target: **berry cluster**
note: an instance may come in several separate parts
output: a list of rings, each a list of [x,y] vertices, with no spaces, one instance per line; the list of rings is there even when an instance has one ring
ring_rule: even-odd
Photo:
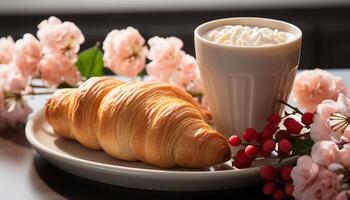
[[[248,168],[252,165],[254,160],[258,158],[278,158],[281,160],[295,155],[293,153],[293,141],[299,138],[309,137],[310,131],[309,133],[310,126],[313,122],[314,113],[307,112],[303,114],[299,109],[282,101],[280,102],[291,108],[292,112],[288,113],[286,110],[283,117],[277,114],[271,114],[267,120],[267,124],[263,130],[259,132],[252,128],[247,128],[243,133],[241,137],[237,135],[232,135],[229,139],[230,145],[239,148],[234,157],[233,166],[239,169]],[[263,193],[266,195],[272,195],[274,199],[278,200],[283,199],[288,199],[292,198],[293,186],[290,174],[293,167],[283,167],[277,174],[277,170],[271,166],[263,166],[261,169],[261,176],[266,182],[263,187]],[[300,115],[300,122],[293,118],[296,114]]]
[[[273,114],[269,116],[267,125],[265,127],[261,132],[257,132],[254,128],[248,128],[244,131],[242,135],[242,139],[237,135],[232,135],[229,139],[229,144],[235,147],[241,146],[244,147],[237,151],[236,155],[234,157],[234,162],[233,164],[235,168],[246,168],[250,167],[254,160],[258,157],[278,157],[283,158],[288,157],[291,153],[293,148],[292,143],[293,139],[303,136],[309,133],[301,134],[303,129],[306,128],[308,129],[310,124],[312,124],[314,114],[309,112],[301,113],[301,123],[289,116],[296,113],[296,111],[291,112],[293,113],[288,113],[283,117],[277,114]],[[284,128],[279,127],[279,123],[283,120]]]
[[[264,194],[267,195],[272,196],[274,200],[293,199],[293,194],[294,187],[292,183],[292,179],[290,175],[292,170],[292,166],[286,166],[281,168],[279,172],[273,167],[269,165],[261,167],[260,172],[260,176],[266,181],[262,189]]]

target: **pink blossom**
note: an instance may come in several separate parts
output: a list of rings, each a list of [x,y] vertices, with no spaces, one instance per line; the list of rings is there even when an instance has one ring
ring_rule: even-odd
[[[81,80],[81,76],[80,73],[74,63],[73,64],[70,60],[62,58],[61,60],[62,62],[60,66],[60,73],[64,81],[70,85],[75,85]]]
[[[187,83],[187,88],[185,88],[189,91],[191,91],[195,93],[204,93],[203,84],[201,76],[199,72],[199,70],[198,65],[195,70],[195,76],[194,80],[192,80],[188,85]]]
[[[332,100],[326,100],[317,106],[317,111],[314,118],[314,122],[311,126],[310,132],[311,137],[314,141],[329,140],[334,140],[338,141],[342,139],[350,141],[350,128],[347,123],[350,119],[350,100],[342,94],[339,94],[338,98],[336,102]]]
[[[61,66],[60,62],[56,58],[54,54],[46,54],[41,60],[39,64],[39,68],[41,75],[42,80],[47,84],[45,85],[51,86],[49,87],[54,87],[58,86],[61,82],[62,81],[61,76],[61,69],[60,71]]]
[[[312,185],[316,178],[319,172],[320,168],[320,166],[314,162],[313,161],[310,156],[306,155],[305,155],[298,158],[297,165],[292,169],[291,176],[293,180],[294,188],[293,196],[298,197],[302,194],[302,192]]]
[[[15,48],[15,44],[12,38],[13,37],[8,36],[7,38],[4,37],[0,38],[0,64],[7,64],[11,62],[13,55],[14,50]]]
[[[335,198],[338,193],[338,191],[340,184],[341,179],[342,181],[343,175],[338,175],[324,168],[320,168],[319,172],[316,179],[310,187],[306,188],[304,191],[299,194],[294,193],[293,191],[293,195],[295,195],[296,199],[304,200],[305,199],[310,199],[331,200],[335,199]]]
[[[149,50],[148,58],[153,61],[157,61],[163,64],[164,64],[163,68],[171,68],[178,65],[184,54],[185,53],[181,50],[183,46],[183,42],[178,38],[174,37],[163,38],[156,36],[148,40],[148,43],[150,47],[150,52]]]
[[[148,58],[152,61],[146,67],[148,74],[155,80],[159,82],[172,83],[183,87],[182,80],[180,69],[180,66],[184,60],[183,59],[184,53],[181,49],[183,45],[182,41],[175,37],[161,38],[156,36],[148,40],[148,43],[150,47],[150,52],[149,50]]]
[[[1,124],[3,127],[5,124],[14,127],[18,124],[20,123],[24,123],[27,120],[28,116],[32,111],[32,110],[28,105],[24,99],[18,99],[12,98],[7,101],[7,109],[4,109],[1,113],[1,119],[5,121],[6,122]]]
[[[152,38],[147,42],[150,46],[150,51],[148,57],[151,61],[146,67],[148,73],[154,81],[169,83],[194,92],[199,92],[197,86],[200,86],[199,82],[200,78],[198,67],[196,60],[191,56],[184,53],[181,49],[183,45],[182,41],[176,37],[162,38],[156,36]]]
[[[169,68],[165,68],[163,64],[162,66],[162,63],[157,61],[153,61],[149,63],[148,63],[146,67],[147,72],[150,76],[151,79],[158,82],[169,83],[171,79],[173,74],[177,71],[177,69]],[[172,82],[174,82],[173,80]],[[178,82],[177,80],[176,82]]]
[[[177,62],[172,62],[176,65],[170,67],[169,63],[165,64],[157,60],[153,61],[147,65],[147,70],[148,74],[152,77],[152,79],[158,82],[170,83],[180,87],[181,88],[190,90],[194,92],[200,92],[201,88],[200,77],[199,73],[197,72],[198,66],[196,61],[191,55],[186,54]],[[167,65],[169,67],[163,67]]]
[[[169,79],[167,82],[178,86],[185,89],[190,85],[188,84],[192,83],[191,85],[195,86],[193,82],[196,78],[196,69],[198,68],[196,60],[191,56],[187,54],[186,54],[184,55],[183,55],[182,59],[177,69],[171,72]]]
[[[105,66],[113,71],[114,73],[130,77],[134,77],[145,68],[146,56],[148,51],[146,46],[144,46],[145,42],[144,38],[140,34],[134,27],[129,27],[121,30],[114,30],[109,33],[106,38],[103,44],[104,55],[103,58]]]
[[[0,84],[2,88],[5,92],[14,93],[18,94],[25,89],[28,85],[29,81],[28,77],[23,75],[19,73],[13,65],[9,64],[7,65],[0,65]]]
[[[350,197],[350,190],[346,190],[341,192],[336,196],[335,200],[348,200]]]
[[[306,70],[298,74],[297,74],[292,91],[291,95],[298,104],[299,106],[304,108],[310,112],[314,112],[318,104],[327,99],[336,100],[339,93],[348,94],[348,90],[343,80],[339,77],[334,76],[328,72],[320,69],[316,69],[312,70]]]
[[[17,41],[16,40],[15,49],[14,60],[19,71],[24,75],[29,75],[33,76],[37,75],[38,69],[38,64],[42,56],[41,45],[37,39],[32,35],[28,33],[24,34],[23,38]]]
[[[74,85],[78,83],[81,79],[80,73],[79,72],[73,62],[65,56],[61,54],[45,54],[41,60],[39,64],[39,69],[43,80],[46,84],[47,85],[51,87],[57,87],[60,83],[64,81],[70,85]]]
[[[303,200],[304,199],[316,199],[329,200],[334,199],[337,194],[343,175],[338,175],[330,171],[324,167],[320,166],[311,159],[309,155],[304,155],[298,159],[296,168],[295,166],[291,172],[291,176],[293,180],[294,187],[293,196],[297,199]]]
[[[345,144],[341,150],[340,151],[340,157],[341,165],[342,163],[345,167],[349,168],[350,166],[350,144]]]
[[[38,25],[39,31],[38,29],[37,35],[44,48],[43,49],[44,53],[58,53],[63,54],[74,62],[76,61],[77,57],[77,53],[79,52],[80,46],[85,40],[83,35],[80,29],[72,22],[66,21],[62,23],[61,20],[53,16],[50,17],[50,18],[43,21]]]
[[[339,148],[338,147],[333,141],[321,141],[316,143],[312,146],[311,157],[314,162],[321,165],[327,166],[332,163],[340,163],[340,157],[341,157]]]

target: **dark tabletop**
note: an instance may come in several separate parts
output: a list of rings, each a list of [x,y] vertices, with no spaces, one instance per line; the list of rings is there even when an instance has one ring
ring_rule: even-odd
[[[262,195],[261,189],[262,185],[260,184],[249,187],[228,190],[201,192],[166,192],[141,190],[125,188],[107,185],[76,176],[63,171],[54,166],[34,152],[27,140],[25,136],[24,125],[12,129],[0,130],[0,200],[25,199],[23,200],[52,199],[146,199],[221,199],[228,197],[231,199],[269,199]],[[41,109],[48,96],[29,98],[29,103],[35,111]],[[350,86],[350,70],[332,70],[332,73],[339,75],[345,78],[345,82]]]

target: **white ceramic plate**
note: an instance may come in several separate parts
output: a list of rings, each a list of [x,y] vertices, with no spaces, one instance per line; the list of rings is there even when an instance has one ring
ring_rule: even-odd
[[[214,190],[236,188],[255,184],[260,181],[259,174],[259,167],[254,167],[247,169],[233,169],[230,161],[221,165],[205,169],[191,169],[183,168],[163,169],[139,162],[130,162],[119,160],[108,155],[101,151],[89,150],[78,143],[55,135],[52,129],[45,119],[44,112],[41,110],[33,115],[26,125],[26,134],[27,138],[35,150],[42,156],[58,167],[66,171],[76,175],[100,182],[118,186],[142,189],[170,191],[189,191]],[[276,160],[266,160],[254,164],[259,165],[263,162],[276,163]],[[293,162],[291,160],[284,162]]]

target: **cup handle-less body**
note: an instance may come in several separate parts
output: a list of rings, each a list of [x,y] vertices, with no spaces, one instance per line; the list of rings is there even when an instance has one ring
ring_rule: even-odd
[[[266,119],[270,113],[282,113],[283,105],[277,102],[280,99],[287,101],[293,84],[299,61],[301,42],[301,31],[293,25],[280,21],[262,18],[227,18],[229,19],[216,20],[200,25],[195,31],[195,42],[196,56],[204,86],[206,95],[215,124],[219,132],[228,137],[234,133],[240,135],[247,127],[251,127],[261,130],[266,124]],[[219,44],[206,40],[202,35],[215,28],[224,25],[241,25],[265,27],[291,33],[295,37],[285,43],[272,46],[248,47],[236,47]]]

